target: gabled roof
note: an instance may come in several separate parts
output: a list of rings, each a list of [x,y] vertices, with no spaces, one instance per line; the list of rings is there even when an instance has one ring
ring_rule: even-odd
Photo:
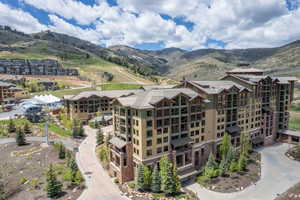
[[[173,88],[177,85],[143,85],[145,86],[141,86],[140,89],[148,90],[159,89],[168,89]]]
[[[142,91],[143,90],[110,90],[102,91],[97,90],[93,91],[85,91],[80,93],[76,95],[71,96],[69,95],[64,96],[64,99],[74,101],[74,100],[78,100],[84,98],[88,98],[94,96],[101,97],[116,98],[124,96],[132,95]]]
[[[232,70],[228,72],[237,73],[245,73],[250,72],[248,73],[259,72],[263,72],[265,71],[260,69],[254,68],[235,68]]]
[[[124,106],[129,107],[140,109],[154,108],[154,104],[155,104],[159,102],[164,99],[170,99],[170,100],[179,95],[183,95],[190,99],[190,100],[198,97],[203,98],[201,95],[192,90],[188,88],[174,88],[170,89],[161,89],[149,90],[142,92],[140,92],[134,95],[126,97],[117,98],[117,101]],[[204,103],[209,101],[204,99]]]
[[[266,75],[264,76],[248,75],[230,75],[230,76],[239,78],[245,81],[251,82],[252,83],[256,83],[263,80],[268,78],[272,80],[273,81],[278,81],[279,84],[287,84],[291,81],[297,81],[299,80],[295,77],[274,77]]]
[[[228,91],[235,88],[239,90],[240,91],[246,90],[250,91],[250,90],[232,81],[216,80],[218,81],[186,81],[189,83],[193,85],[204,92],[208,94],[219,94],[219,93]]]

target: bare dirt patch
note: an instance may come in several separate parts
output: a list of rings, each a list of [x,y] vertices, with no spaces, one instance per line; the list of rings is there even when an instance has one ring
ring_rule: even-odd
[[[18,147],[15,143],[0,145],[0,155],[1,159],[0,166],[0,172],[4,181],[5,189],[8,195],[8,200],[28,200],[47,199],[45,188],[46,182],[46,178],[45,173],[51,163],[55,165],[63,166],[66,161],[58,159],[58,154],[53,146],[46,147],[42,146],[40,142],[33,142],[27,145]],[[70,187],[62,180],[64,185],[63,187],[64,195],[57,199],[62,200],[74,200],[78,198],[82,191],[82,187],[78,187],[74,188]]]
[[[289,189],[284,193],[277,197],[275,200],[299,200],[300,198],[300,183],[297,184],[293,186],[293,187]]]

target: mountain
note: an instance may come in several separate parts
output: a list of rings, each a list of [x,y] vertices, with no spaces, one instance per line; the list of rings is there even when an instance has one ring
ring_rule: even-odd
[[[201,49],[190,51],[183,50],[179,48],[168,48],[154,51],[150,50],[142,50],[122,45],[113,46],[106,48],[100,46],[68,35],[47,31],[34,34],[25,34],[12,29],[8,27],[0,27],[0,52],[13,52],[19,55],[37,58],[41,55],[49,57],[59,58],[65,67],[72,66],[80,66],[83,70],[92,72],[92,68],[88,69],[86,65],[93,65],[97,64],[106,65],[113,65],[113,63],[127,68],[134,74],[152,78],[156,75],[162,75],[177,80],[184,78],[194,80],[211,80],[216,79],[223,75],[227,71],[237,67],[246,68],[250,66],[266,70],[271,74],[278,75],[294,75],[300,77],[300,41],[296,41],[280,47],[272,48],[261,48],[239,49],[226,50],[224,49]]]
[[[176,48],[171,48],[155,51],[150,51],[140,50],[125,46],[120,46],[108,47],[119,55],[125,55],[136,58],[142,62],[147,62],[148,66],[152,64],[152,68],[171,78],[179,80],[183,78],[199,80],[205,80],[209,79],[212,80],[220,77],[227,71],[237,67],[248,67],[250,66],[262,69],[267,70],[269,74],[280,75],[295,75],[300,77],[300,41],[296,41],[281,47],[271,48],[260,48],[238,49],[229,50],[219,49],[200,49],[191,51],[187,51]]]
[[[102,60],[119,65],[123,66],[140,75],[147,76],[156,74],[156,71],[151,68],[153,66],[147,63],[128,56],[124,56],[116,54],[115,52],[107,48],[104,48],[100,46],[87,41],[82,40],[68,35],[47,31],[34,34],[25,34],[19,31],[13,30],[9,27],[5,26],[6,27],[0,26],[0,51],[5,51],[24,54],[34,54],[50,56],[57,57],[63,60],[71,60],[77,62],[78,64],[82,63],[85,64],[96,60],[88,59],[91,57]]]

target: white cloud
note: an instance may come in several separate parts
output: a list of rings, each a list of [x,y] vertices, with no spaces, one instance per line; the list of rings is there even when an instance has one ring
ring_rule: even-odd
[[[2,25],[6,25],[14,28],[20,31],[27,33],[31,33],[38,32],[47,28],[46,26],[39,23],[39,21],[30,14],[19,9],[15,9],[10,7],[7,5],[0,2],[0,24]]]
[[[225,48],[271,47],[281,45],[300,38],[300,29],[295,28],[300,26],[300,15],[299,0],[288,0],[289,4],[294,10],[290,11],[287,7],[286,0],[253,0],[249,1],[233,0],[195,0],[191,1],[175,0],[162,0],[158,1],[142,0],[117,0],[119,6],[109,6],[105,0],[99,0],[93,5],[88,5],[83,3],[78,0],[18,0],[49,13],[49,19],[52,24],[48,27],[53,31],[67,34],[99,44],[103,44],[107,46],[121,44],[133,46],[137,44],[147,43],[163,42],[165,47],[176,47],[188,49],[204,48],[208,38],[224,42],[228,44]],[[5,24],[5,23],[18,25],[18,29],[30,32],[47,29],[34,18],[30,14],[23,11],[9,8],[3,3],[1,7],[5,6],[4,12],[0,13],[0,23]],[[179,18],[194,24],[193,28],[189,30],[185,26],[176,24],[174,18]],[[206,47],[213,48],[220,48],[216,44],[209,43]],[[166,19],[162,18],[160,14],[170,15],[173,19]],[[90,25],[94,25],[89,28],[82,28],[77,25]],[[78,24],[71,24],[66,21],[72,19]],[[15,17],[21,13],[29,16],[23,17]]]
[[[49,15],[49,18],[53,25],[50,25],[48,29],[54,32],[66,34],[79,38],[83,40],[87,40],[94,43],[99,44],[101,44],[100,40],[101,36],[102,35],[98,32],[92,29],[83,29],[77,26],[71,25],[73,24],[68,23],[55,15]]]

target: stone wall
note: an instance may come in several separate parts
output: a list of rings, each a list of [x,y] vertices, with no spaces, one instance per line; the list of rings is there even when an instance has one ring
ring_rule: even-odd
[[[26,75],[61,75],[74,76],[78,76],[79,74],[77,70],[78,69],[65,69],[57,62],[59,61],[49,59],[43,60],[36,60],[16,59],[0,59],[0,73],[5,74]]]

